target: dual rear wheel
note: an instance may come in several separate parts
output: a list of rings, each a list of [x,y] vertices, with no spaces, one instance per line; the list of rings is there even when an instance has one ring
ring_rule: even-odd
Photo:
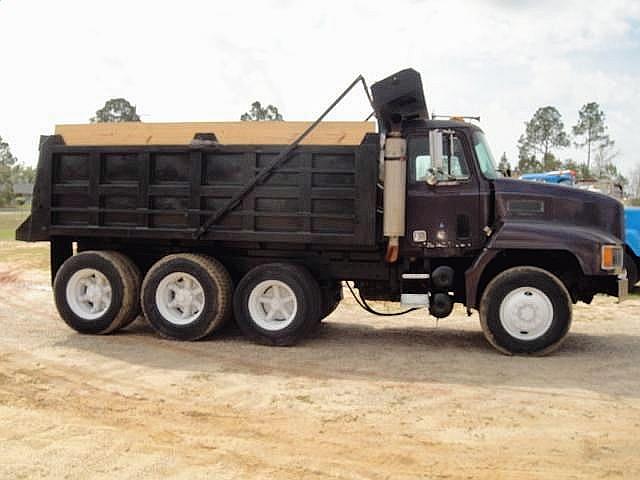
[[[283,263],[273,263],[256,267],[247,273],[239,283],[234,294],[234,311],[237,324],[246,336],[262,344],[281,346],[292,345],[309,333],[317,323],[322,313],[322,299],[317,281],[304,267]]]
[[[231,299],[233,287],[230,275],[224,266],[218,261],[208,256],[192,254],[177,254],[166,256],[154,264],[145,277],[142,287],[141,303],[144,314],[150,324],[161,336],[179,340],[197,340],[207,336],[222,327],[231,318]]]
[[[139,295],[140,291],[140,272],[132,261],[118,252],[108,251],[87,251],[74,256],[67,260],[57,272],[53,286],[56,305],[63,320],[72,328],[82,333],[93,334],[106,334],[128,325],[137,317],[140,311]]]

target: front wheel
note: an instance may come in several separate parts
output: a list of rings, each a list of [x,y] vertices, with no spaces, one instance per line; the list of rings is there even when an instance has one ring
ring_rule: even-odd
[[[482,329],[488,342],[502,353],[509,354],[547,354],[559,347],[569,331],[572,313],[572,303],[565,286],[556,276],[542,269],[534,267],[515,267],[500,273],[488,284],[483,294],[480,306],[480,317]]]
[[[624,266],[627,272],[628,283],[629,289],[630,293],[638,282],[639,277],[638,270],[638,266],[635,258],[628,253],[625,253],[624,260]]]

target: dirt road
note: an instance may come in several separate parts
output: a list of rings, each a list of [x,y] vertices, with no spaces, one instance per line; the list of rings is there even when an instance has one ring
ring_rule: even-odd
[[[205,342],[180,343],[159,339],[140,318],[123,333],[102,337],[82,336],[68,329],[57,316],[48,284],[44,246],[0,242],[0,478],[209,478],[482,479],[640,478],[640,299],[617,305],[607,298],[597,298],[595,307],[577,306],[572,332],[563,348],[549,358],[513,358],[501,356],[485,344],[475,316],[467,318],[461,310],[438,324],[420,314],[392,319],[373,318],[348,301],[329,318],[315,337],[294,348],[270,348],[253,345],[232,331]]]

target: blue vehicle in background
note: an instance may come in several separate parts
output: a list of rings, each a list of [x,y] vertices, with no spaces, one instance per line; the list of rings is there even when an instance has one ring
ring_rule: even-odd
[[[640,268],[640,207],[625,207],[624,211],[625,217],[625,231],[626,245],[625,258],[624,262],[629,282],[630,289],[640,280],[639,276]],[[599,192],[604,194],[618,198],[622,198],[622,190],[621,186],[606,182],[607,184],[598,185],[598,182],[587,182],[577,183],[575,171],[570,170],[564,170],[560,171],[555,171],[539,173],[524,174],[519,177],[522,180],[557,184],[577,187]]]
[[[555,171],[539,173],[524,174],[519,178],[523,180],[557,184],[571,186],[575,185],[576,175],[574,171],[570,170],[564,170],[560,171]]]
[[[639,279],[638,277],[640,268],[640,207],[625,207],[624,211],[625,217],[625,239],[626,245],[625,264],[629,281],[629,285],[635,285]]]

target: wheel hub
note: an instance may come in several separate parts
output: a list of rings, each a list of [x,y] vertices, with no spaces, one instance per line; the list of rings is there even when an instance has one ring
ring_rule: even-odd
[[[531,287],[520,287],[508,293],[503,300],[500,306],[500,321],[505,330],[512,336],[521,340],[534,340],[542,336],[547,332],[551,325],[553,320],[553,306],[547,295],[539,289]]]
[[[95,269],[85,268],[77,271],[72,275],[67,284],[66,293],[66,300],[73,313],[85,320],[94,320],[102,316],[107,310],[111,304],[112,298],[112,290],[110,282],[103,273]]]
[[[284,282],[277,280],[267,280],[256,285],[249,296],[248,304],[250,315],[257,325],[267,330],[274,331],[281,330],[289,326],[296,316],[297,310],[297,297],[291,288]]]
[[[193,276],[184,272],[174,272],[164,277],[160,282],[156,291],[156,304],[158,309],[164,318],[171,323],[178,325],[186,325],[196,320],[204,308],[204,289],[198,280]]]

